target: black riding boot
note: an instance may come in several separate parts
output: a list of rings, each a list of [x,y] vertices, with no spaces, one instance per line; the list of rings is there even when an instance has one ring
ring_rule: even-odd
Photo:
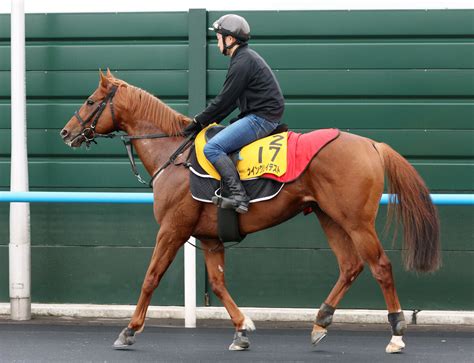
[[[212,202],[222,208],[228,208],[235,209],[237,213],[243,214],[247,212],[250,198],[248,196],[243,186],[237,171],[231,159],[227,156],[221,156],[213,165],[220,175],[225,186],[227,187],[231,194],[230,198],[224,197],[213,197]]]

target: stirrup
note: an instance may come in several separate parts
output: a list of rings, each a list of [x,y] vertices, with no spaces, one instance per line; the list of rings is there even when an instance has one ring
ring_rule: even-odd
[[[246,205],[237,201],[234,199],[229,198],[220,196],[213,196],[212,199],[213,204],[217,205],[219,208],[228,209],[234,209],[237,213],[242,214],[244,214],[248,212],[248,204]]]

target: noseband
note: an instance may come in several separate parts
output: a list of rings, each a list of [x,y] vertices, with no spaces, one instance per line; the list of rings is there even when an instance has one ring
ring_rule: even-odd
[[[113,123],[116,130],[118,130],[118,124],[115,118],[113,103],[113,98],[115,95],[117,90],[117,86],[113,86],[111,90],[107,95],[91,114],[87,117],[86,121],[82,119],[77,110],[75,111],[74,115],[83,128],[80,133],[76,137],[82,136],[86,142],[86,146],[89,146],[91,142],[97,143],[95,140],[96,134],[97,136],[95,129],[100,118],[108,103],[110,103],[110,107],[112,118]],[[88,127],[86,125],[92,123]]]

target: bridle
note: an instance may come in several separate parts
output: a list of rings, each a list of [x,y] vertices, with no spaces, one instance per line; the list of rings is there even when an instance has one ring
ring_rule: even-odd
[[[158,134],[136,135],[132,135],[116,134],[115,132],[119,131],[119,125],[116,119],[113,104],[113,99],[116,93],[118,87],[114,85],[111,90],[90,115],[84,121],[76,109],[74,115],[82,127],[81,132],[70,141],[72,142],[82,135],[88,148],[92,142],[97,144],[95,138],[111,138],[120,137],[126,148],[132,171],[140,183],[147,185],[151,188],[155,178],[165,169],[170,165],[187,165],[187,162],[175,164],[176,159],[193,144],[195,135],[191,134],[185,140],[163,165],[154,173],[150,181],[146,182],[141,176],[137,169],[134,157],[132,140],[143,139],[168,138],[173,136],[162,133]],[[109,103],[114,127],[114,131],[107,134],[100,134],[95,131],[96,127],[102,114]],[[87,102],[95,102],[89,98]]]
[[[73,141],[78,137],[82,136],[86,142],[86,146],[89,147],[92,142],[96,143],[95,138],[97,134],[95,130],[100,117],[110,101],[110,106],[113,124],[114,124],[115,130],[118,130],[118,124],[115,117],[113,105],[113,99],[115,95],[117,90],[117,86],[113,86],[111,90],[107,95],[91,114],[84,120],[83,120],[76,109],[74,115],[83,128],[82,127],[81,133],[76,136],[72,141]],[[88,98],[88,102],[95,102]],[[90,123],[90,127],[86,125]]]

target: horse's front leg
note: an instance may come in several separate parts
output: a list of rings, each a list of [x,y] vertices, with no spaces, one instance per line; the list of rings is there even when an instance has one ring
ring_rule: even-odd
[[[114,347],[118,349],[126,348],[135,343],[135,334],[143,331],[147,310],[152,297],[153,291],[155,290],[164,274],[174,259],[180,247],[186,242],[187,238],[179,235],[175,232],[173,233],[166,225],[162,225],[158,234],[156,244],[153,253],[142,287],[141,292],[135,311],[127,328],[123,329],[118,338],[114,343]]]
[[[216,240],[200,241],[204,251],[205,261],[211,287],[216,296],[218,297],[228,312],[235,327],[235,332],[233,341],[228,350],[245,350],[249,348],[250,344],[247,333],[249,331],[255,330],[255,326],[251,319],[245,316],[240,310],[232,298],[225,285],[224,268],[225,268],[224,247],[222,243]]]

